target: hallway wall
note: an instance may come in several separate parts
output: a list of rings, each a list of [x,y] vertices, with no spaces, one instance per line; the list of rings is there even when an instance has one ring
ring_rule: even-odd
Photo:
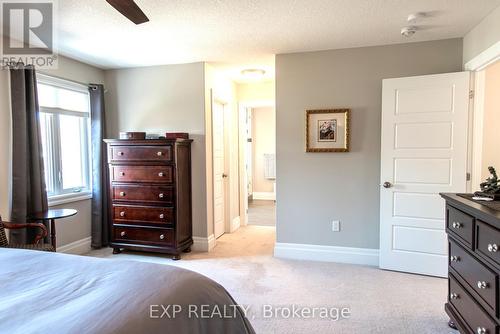
[[[500,131],[498,131],[500,124],[500,61],[497,61],[495,64],[491,65],[485,69],[485,85],[483,131],[482,167],[481,172],[483,181],[489,176],[488,166],[494,166],[500,173]]]

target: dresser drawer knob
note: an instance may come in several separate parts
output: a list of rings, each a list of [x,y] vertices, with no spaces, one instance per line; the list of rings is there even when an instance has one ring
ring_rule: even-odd
[[[121,238],[122,237],[125,237],[126,236],[126,232],[124,231],[120,233]]]
[[[460,229],[462,226],[462,224],[458,222],[453,222],[452,225],[452,227],[456,229]]]
[[[159,151],[157,152],[157,156],[163,156],[163,152]]]
[[[498,251],[498,245],[496,244],[488,244],[488,251],[493,253]]]
[[[120,212],[120,217],[124,217],[125,215],[125,211],[121,211],[123,212]]]
[[[123,191],[118,194],[122,197],[124,197],[126,195],[125,192],[123,192]]]
[[[160,214],[159,217],[160,219],[164,219],[164,214]]]
[[[488,287],[488,283],[484,281],[478,281],[477,283],[477,287],[480,289],[486,289]]]
[[[120,156],[123,156],[124,154],[124,152],[118,152],[119,157]]]
[[[450,299],[455,299],[453,300],[459,299],[459,295],[455,293],[451,293],[450,295]]]
[[[120,176],[125,176],[125,172],[120,172],[120,174],[119,172]]]
[[[164,240],[165,238],[164,234],[161,234],[160,237],[161,240]]]
[[[158,198],[164,198],[164,194],[162,193],[161,192],[158,196],[160,197]]]
[[[461,259],[457,256],[450,256],[451,263],[452,262],[459,262],[460,260]]]
[[[483,327],[478,327],[476,333],[479,334],[487,334],[487,330]]]
[[[159,177],[163,177],[166,175],[162,172],[159,172],[158,175]]]

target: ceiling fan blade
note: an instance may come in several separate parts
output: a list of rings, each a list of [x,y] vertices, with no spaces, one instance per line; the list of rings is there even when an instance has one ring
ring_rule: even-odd
[[[148,17],[144,13],[139,7],[133,0],[105,0],[123,15],[136,24],[141,24],[149,21]]]

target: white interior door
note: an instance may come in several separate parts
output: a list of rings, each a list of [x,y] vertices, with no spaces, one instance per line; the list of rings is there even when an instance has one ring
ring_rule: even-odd
[[[212,110],[213,116],[213,126],[212,130],[213,142],[213,179],[214,219],[214,234],[216,238],[220,237],[225,231],[225,162],[224,131],[224,106],[221,102],[214,101]]]
[[[439,197],[439,192],[466,192],[468,125],[469,87],[470,76],[468,72],[453,73],[383,80],[382,106],[381,172],[380,209],[380,267],[384,269],[438,276],[447,277],[447,240],[445,232],[445,210],[444,201]]]

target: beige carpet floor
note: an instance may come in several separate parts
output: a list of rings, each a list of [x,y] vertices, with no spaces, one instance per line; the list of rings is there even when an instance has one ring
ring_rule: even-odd
[[[274,201],[264,200],[250,200],[248,207],[248,225],[267,226],[275,226],[276,216],[276,204]]]
[[[278,259],[272,256],[275,234],[275,227],[257,226],[246,226],[231,234],[227,234],[218,239],[216,248],[210,253],[188,253],[179,261],[173,261],[166,256],[145,253],[127,252],[113,256],[111,249],[94,250],[90,252],[89,256],[151,262],[181,267],[198,272],[211,278],[223,285],[233,296],[238,303],[250,306],[250,320],[257,333],[327,333],[350,334],[354,333],[423,334],[458,333],[446,327],[448,319],[443,310],[447,291],[447,281],[442,279],[380,270],[372,267],[332,263]],[[301,307],[326,307],[335,308],[350,307],[351,318],[336,321],[321,319],[286,319],[282,317],[268,319],[262,318],[264,305],[282,306],[290,307],[294,304]]]

